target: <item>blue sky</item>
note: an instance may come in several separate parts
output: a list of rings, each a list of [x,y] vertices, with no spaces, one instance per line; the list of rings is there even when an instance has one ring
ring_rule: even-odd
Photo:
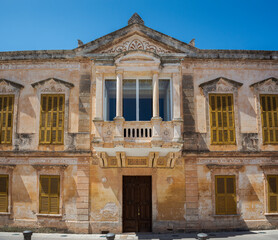
[[[277,18],[278,0],[225,0],[167,0],[146,0],[142,1],[130,0],[56,0],[0,0],[0,51],[37,50],[62,49],[72,49],[77,47],[77,39],[81,39],[85,43],[93,40],[125,26],[132,13],[136,12],[145,20],[145,25],[156,30],[188,43],[192,38],[196,38],[196,47],[203,49],[241,49],[264,50],[278,50],[278,23]]]

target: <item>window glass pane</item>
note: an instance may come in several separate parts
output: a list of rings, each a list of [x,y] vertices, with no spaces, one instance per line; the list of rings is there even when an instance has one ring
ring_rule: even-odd
[[[163,79],[159,80],[159,114],[163,121],[170,121],[171,119],[171,110],[170,91],[170,80],[161,80]]]
[[[108,121],[113,121],[113,119],[116,115],[116,80],[105,80],[105,112],[104,110],[105,116],[105,120]]]
[[[152,80],[139,80],[139,120],[142,121],[150,121],[152,117]]]
[[[123,80],[123,117],[124,117],[126,121],[136,121],[136,80]]]

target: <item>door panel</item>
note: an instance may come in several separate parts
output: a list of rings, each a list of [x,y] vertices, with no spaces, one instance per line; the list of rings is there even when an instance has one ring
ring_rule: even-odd
[[[152,214],[151,216],[152,211],[151,207],[152,202],[151,197],[152,192],[151,187],[151,176],[123,176],[123,232],[151,232]]]

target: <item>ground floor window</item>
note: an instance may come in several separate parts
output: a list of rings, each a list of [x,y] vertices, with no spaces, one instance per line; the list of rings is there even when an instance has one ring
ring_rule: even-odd
[[[9,180],[9,176],[7,175],[0,175],[0,212],[8,212],[8,191],[9,185],[8,187]]]
[[[215,189],[216,197],[215,195],[216,210],[216,214],[219,215],[232,215],[237,213],[236,200],[236,193],[235,176],[228,175],[226,176],[215,176]]]
[[[268,187],[268,212],[271,213],[278,212],[278,188],[277,190],[278,182],[278,175],[270,175],[267,177]]]
[[[59,213],[59,209],[60,189],[60,176],[46,175],[41,175],[40,178],[40,193],[39,208],[39,212],[45,214],[57,214]]]

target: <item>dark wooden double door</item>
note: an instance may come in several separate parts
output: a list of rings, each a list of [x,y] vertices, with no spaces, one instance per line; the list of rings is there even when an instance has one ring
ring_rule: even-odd
[[[123,232],[152,232],[152,190],[151,185],[152,187],[152,181],[151,176],[123,176]]]

